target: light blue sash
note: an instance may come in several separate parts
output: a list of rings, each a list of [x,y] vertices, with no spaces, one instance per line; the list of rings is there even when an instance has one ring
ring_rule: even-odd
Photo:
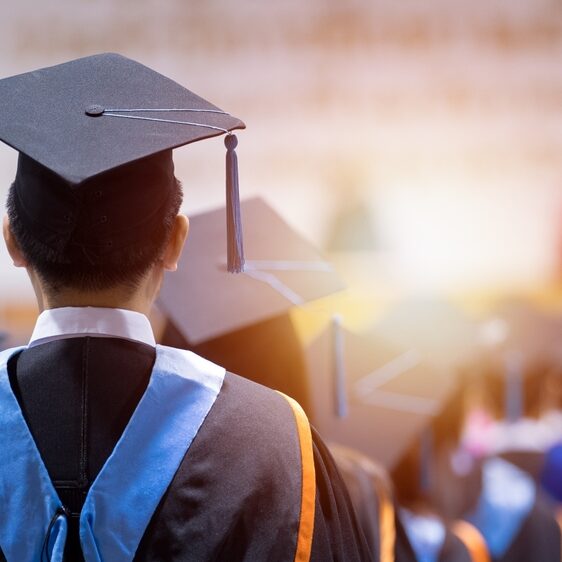
[[[492,458],[485,461],[483,468],[483,474],[482,491],[475,511],[467,518],[482,534],[493,558],[498,558],[504,555],[516,536],[535,503],[536,497],[536,486],[531,477],[513,465],[499,458]]]
[[[119,441],[89,490],[80,518],[80,538],[86,562],[130,562],[156,508],[220,391],[226,373],[223,369],[190,352],[157,346],[155,363],[149,384]],[[59,499],[10,386],[7,370],[9,357],[25,348],[17,348],[0,352],[0,546],[8,562],[62,562],[67,532],[67,522]]]
[[[406,509],[400,509],[400,517],[409,540],[416,557],[417,562],[437,562],[443,547],[446,535],[445,527],[442,521],[436,516],[416,514]]]

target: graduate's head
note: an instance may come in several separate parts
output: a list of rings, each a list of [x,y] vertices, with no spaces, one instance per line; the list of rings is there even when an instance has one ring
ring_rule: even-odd
[[[174,240],[174,223],[186,234],[187,220],[177,213],[181,200],[181,189],[174,175],[172,149],[218,135],[226,135],[229,214],[229,271],[241,271],[243,260],[239,215],[236,155],[234,151],[237,141],[232,131],[245,127],[242,122],[174,81],[135,61],[114,53],[103,53],[0,80],[0,140],[19,151],[18,171],[8,199],[8,221],[5,229],[15,262],[26,266],[49,291],[56,292],[66,288],[90,292],[109,290],[113,287],[135,287],[152,267],[162,263],[165,269],[173,269],[173,251],[168,251],[167,241]]]
[[[88,292],[105,291],[118,287],[135,289],[152,268],[161,263],[167,269],[170,264],[164,264],[167,246],[174,231],[182,198],[181,185],[175,177],[171,151],[165,151],[98,175],[75,186],[27,156],[20,154],[16,177],[9,191],[7,203],[8,222],[5,227],[6,243],[15,263],[28,267],[37,277],[45,293],[55,295],[67,290]]]

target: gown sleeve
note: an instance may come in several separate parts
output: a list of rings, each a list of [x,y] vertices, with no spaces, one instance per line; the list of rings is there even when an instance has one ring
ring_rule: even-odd
[[[295,430],[295,419],[286,399],[276,392],[231,374],[227,373],[222,390],[150,522],[135,557],[135,562],[188,562],[217,561],[240,562],[332,562],[365,562],[373,560],[342,479],[326,446],[312,427],[310,445],[315,474],[314,488],[314,515],[310,556],[295,558],[297,536],[299,532],[301,503],[301,454]]]

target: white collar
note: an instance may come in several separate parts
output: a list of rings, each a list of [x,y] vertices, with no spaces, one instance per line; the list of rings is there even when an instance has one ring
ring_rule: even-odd
[[[31,347],[59,339],[88,336],[95,337],[115,337],[140,342],[152,346],[156,345],[154,335],[149,320],[144,314],[124,309],[88,307],[62,307],[43,311],[38,318],[28,346]]]

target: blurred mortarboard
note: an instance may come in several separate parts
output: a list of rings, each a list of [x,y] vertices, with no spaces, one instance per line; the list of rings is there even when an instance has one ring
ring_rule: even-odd
[[[515,353],[520,354],[527,364],[546,361],[555,358],[560,347],[560,339],[562,335],[559,320],[555,315],[542,311],[527,301],[520,299],[507,299],[500,302],[493,310],[482,326],[481,331],[482,340],[487,345],[491,355],[503,357],[507,354]]]
[[[487,347],[482,354],[479,367],[487,378],[486,382],[489,387],[494,383],[500,382],[503,387],[505,414],[508,420],[515,421],[534,406],[543,386],[543,376],[547,373],[549,368],[560,360],[560,338],[562,334],[562,326],[556,316],[540,310],[527,301],[520,299],[505,299],[498,304],[481,327],[481,339]]]
[[[424,433],[444,408],[455,387],[455,381],[443,370],[428,364],[416,350],[393,348],[383,344],[374,333],[355,334],[345,329],[336,321],[321,334],[307,349],[307,363],[312,391],[312,421],[325,439],[357,449],[382,464],[389,470],[394,469],[406,453]]]
[[[406,347],[418,350],[430,362],[450,367],[456,367],[473,359],[478,350],[478,326],[458,308],[445,300],[431,298],[410,298],[399,302],[387,312],[373,328],[382,340],[393,346],[401,348]]]
[[[135,229],[146,229],[150,216],[164,202],[174,180],[171,149],[221,134],[227,134],[227,197],[230,201],[229,230],[235,229],[239,224],[237,168],[234,150],[237,140],[230,132],[244,127],[242,121],[226,113],[177,83],[139,63],[117,54],[106,53],[87,57],[0,80],[0,140],[20,152],[15,185],[17,194],[16,202],[29,230],[45,245],[55,252],[62,251],[76,228],[87,229],[88,235],[84,241],[90,259],[119,244],[126,245],[135,234],[123,235],[123,212]],[[243,256],[239,232],[234,231],[229,244],[232,270],[240,269]],[[92,224],[85,225],[80,205],[87,205]]]
[[[190,232],[176,272],[165,276],[157,306],[192,346],[287,312],[291,307],[328,295],[343,288],[342,282],[332,267],[313,246],[296,233],[276,212],[261,199],[254,198],[242,202],[241,209],[245,218],[243,227],[246,244],[246,270],[239,275],[229,276],[226,270],[226,258],[222,242],[225,234],[224,208],[190,217]]]

